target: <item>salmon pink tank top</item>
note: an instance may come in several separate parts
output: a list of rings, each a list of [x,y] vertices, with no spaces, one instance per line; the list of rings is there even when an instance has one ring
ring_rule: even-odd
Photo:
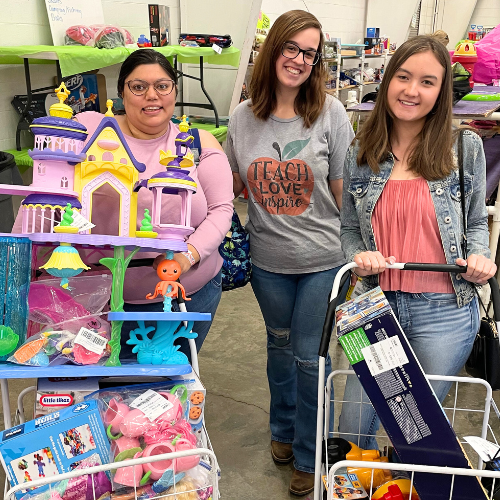
[[[446,262],[434,206],[427,182],[423,177],[409,180],[388,180],[375,206],[372,217],[372,222],[377,248],[385,257],[396,256],[396,262],[413,262],[446,264]],[[412,293],[455,293],[448,273],[436,273],[416,271],[404,271],[391,269],[385,271],[379,275],[379,282],[383,291],[400,291]]]

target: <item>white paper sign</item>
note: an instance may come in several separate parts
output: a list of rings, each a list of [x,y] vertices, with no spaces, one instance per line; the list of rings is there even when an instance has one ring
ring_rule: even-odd
[[[173,404],[159,394],[152,390],[149,390],[134,400],[130,405],[133,408],[140,409],[151,422],[158,418],[162,414],[172,408]]]
[[[64,45],[65,32],[70,27],[76,25],[85,25],[104,24],[104,18],[101,0],[45,0],[53,41],[53,45]]]
[[[374,376],[397,367],[405,364],[409,362],[401,343],[398,337],[394,336],[366,347],[361,350],[371,374]]]
[[[75,344],[78,344],[91,351],[97,354],[102,354],[108,342],[106,338],[99,335],[86,328],[82,327],[76,337],[74,341]]]
[[[499,446],[484,439],[479,437],[473,436],[465,436],[464,438],[471,446],[485,463],[491,461],[500,448]]]
[[[71,226],[76,227],[78,227],[79,231],[85,231],[93,228],[95,225],[82,216],[80,212],[74,210],[72,215],[73,219]]]
[[[214,45],[213,43],[212,48],[216,53],[221,54],[222,52],[222,48],[219,46],[215,44]]]

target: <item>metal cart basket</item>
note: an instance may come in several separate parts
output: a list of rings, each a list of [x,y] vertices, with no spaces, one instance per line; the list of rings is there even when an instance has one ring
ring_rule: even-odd
[[[488,486],[488,499],[498,498],[493,493],[500,484],[500,472],[483,470],[483,462],[478,455],[476,469],[466,469],[395,463],[343,460],[332,465],[328,463],[327,440],[332,437],[343,437],[339,432],[329,431],[330,409],[332,402],[336,416],[340,413],[341,405],[345,403],[358,405],[361,412],[362,405],[371,404],[362,398],[361,390],[357,401],[345,401],[341,398],[333,399],[333,385],[341,377],[357,376],[353,370],[337,370],[332,372],[325,383],[325,367],[338,299],[337,295],[350,274],[349,270],[356,267],[356,263],[349,263],[340,269],[334,282],[322,337],[319,355],[318,405],[316,444],[314,500],[326,499],[333,500],[333,479],[335,475],[345,471],[346,467],[372,469],[370,487],[366,491],[371,499],[374,489],[374,470],[405,471],[413,486],[414,473],[443,474],[450,476],[450,492],[446,500],[452,500],[455,476],[476,476],[480,478],[490,478]],[[473,422],[473,428],[468,428],[467,433],[497,442],[492,428],[489,423],[491,406],[500,420],[500,414],[493,400],[491,387],[486,381],[474,378],[426,375],[427,379],[454,382],[454,388],[448,396],[444,404],[444,409],[454,430],[464,415]],[[442,272],[465,272],[465,267],[451,265],[407,264],[397,263],[386,267],[397,269]],[[472,388],[476,394],[481,391],[485,394],[484,405],[469,409],[467,402],[459,394],[459,387]],[[496,323],[499,324],[500,314],[500,294],[496,278],[491,278],[490,283]],[[375,437],[379,443],[390,444],[389,438],[382,429]],[[325,480],[328,492],[324,492],[322,476]],[[462,446],[469,446],[467,442],[460,440]],[[409,500],[415,498],[410,489]],[[358,439],[363,435],[358,428]]]

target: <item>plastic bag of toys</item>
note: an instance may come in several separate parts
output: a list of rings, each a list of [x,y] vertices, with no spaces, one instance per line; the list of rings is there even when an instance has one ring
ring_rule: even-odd
[[[86,500],[92,498],[108,498],[111,494],[111,482],[105,472],[101,472],[91,475],[83,475],[68,480],[64,480],[54,484],[50,490],[41,493],[31,492],[23,496],[21,500]],[[102,465],[98,454],[94,454],[78,463],[74,470],[80,470],[99,465]]]
[[[47,279],[36,281],[31,283],[28,299],[29,307],[29,318],[31,322],[38,324],[38,326],[30,325],[30,336],[48,326],[55,329],[64,329],[59,327],[64,324],[64,328],[77,334],[81,326],[91,329],[99,329],[103,320],[101,318],[110,298],[112,283],[112,276],[104,274],[89,276],[80,276],[69,278],[69,285],[67,289],[62,289],[59,285],[59,279]]]
[[[47,329],[31,337],[10,356],[7,361],[22,365],[39,367],[54,366],[71,362],[79,365],[102,364],[106,361],[110,354],[108,343],[110,339],[110,326],[108,322],[101,319],[99,329],[90,330],[84,326],[77,327],[79,319],[71,322],[71,330],[64,327],[64,323],[57,329]],[[86,320],[83,320],[82,325],[87,325]]]
[[[100,390],[86,397],[85,400],[97,399],[101,417],[106,428],[108,437],[111,441],[111,454],[110,461],[114,462],[142,457],[152,457],[163,454],[197,449],[197,440],[186,418],[188,389],[185,384],[172,385],[169,381],[152,384],[145,384]],[[164,460],[118,469],[113,479],[115,489],[126,487],[137,487],[146,483],[159,481],[167,470],[171,470],[176,474],[187,471],[198,465],[201,456],[194,454],[190,456],[169,460]]]
[[[90,27],[82,25],[76,25],[72,26],[66,30],[65,39],[65,45],[76,45],[94,47],[95,43],[94,31]]]
[[[131,44],[135,44],[135,41],[129,31],[120,27],[111,25],[94,25],[90,27],[94,32],[95,46],[101,49],[108,49],[125,46]]]

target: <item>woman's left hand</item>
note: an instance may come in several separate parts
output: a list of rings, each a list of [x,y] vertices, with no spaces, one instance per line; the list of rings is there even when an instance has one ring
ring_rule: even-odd
[[[467,281],[481,285],[487,283],[488,279],[492,277],[496,274],[497,268],[496,264],[490,259],[482,255],[472,254],[466,260],[460,258],[456,260],[456,264],[460,266],[467,266],[467,272],[462,274],[462,277]]]
[[[178,262],[181,267],[181,273],[184,274],[191,268],[191,264],[189,260],[186,256],[181,253],[175,253],[173,259],[177,262]]]

